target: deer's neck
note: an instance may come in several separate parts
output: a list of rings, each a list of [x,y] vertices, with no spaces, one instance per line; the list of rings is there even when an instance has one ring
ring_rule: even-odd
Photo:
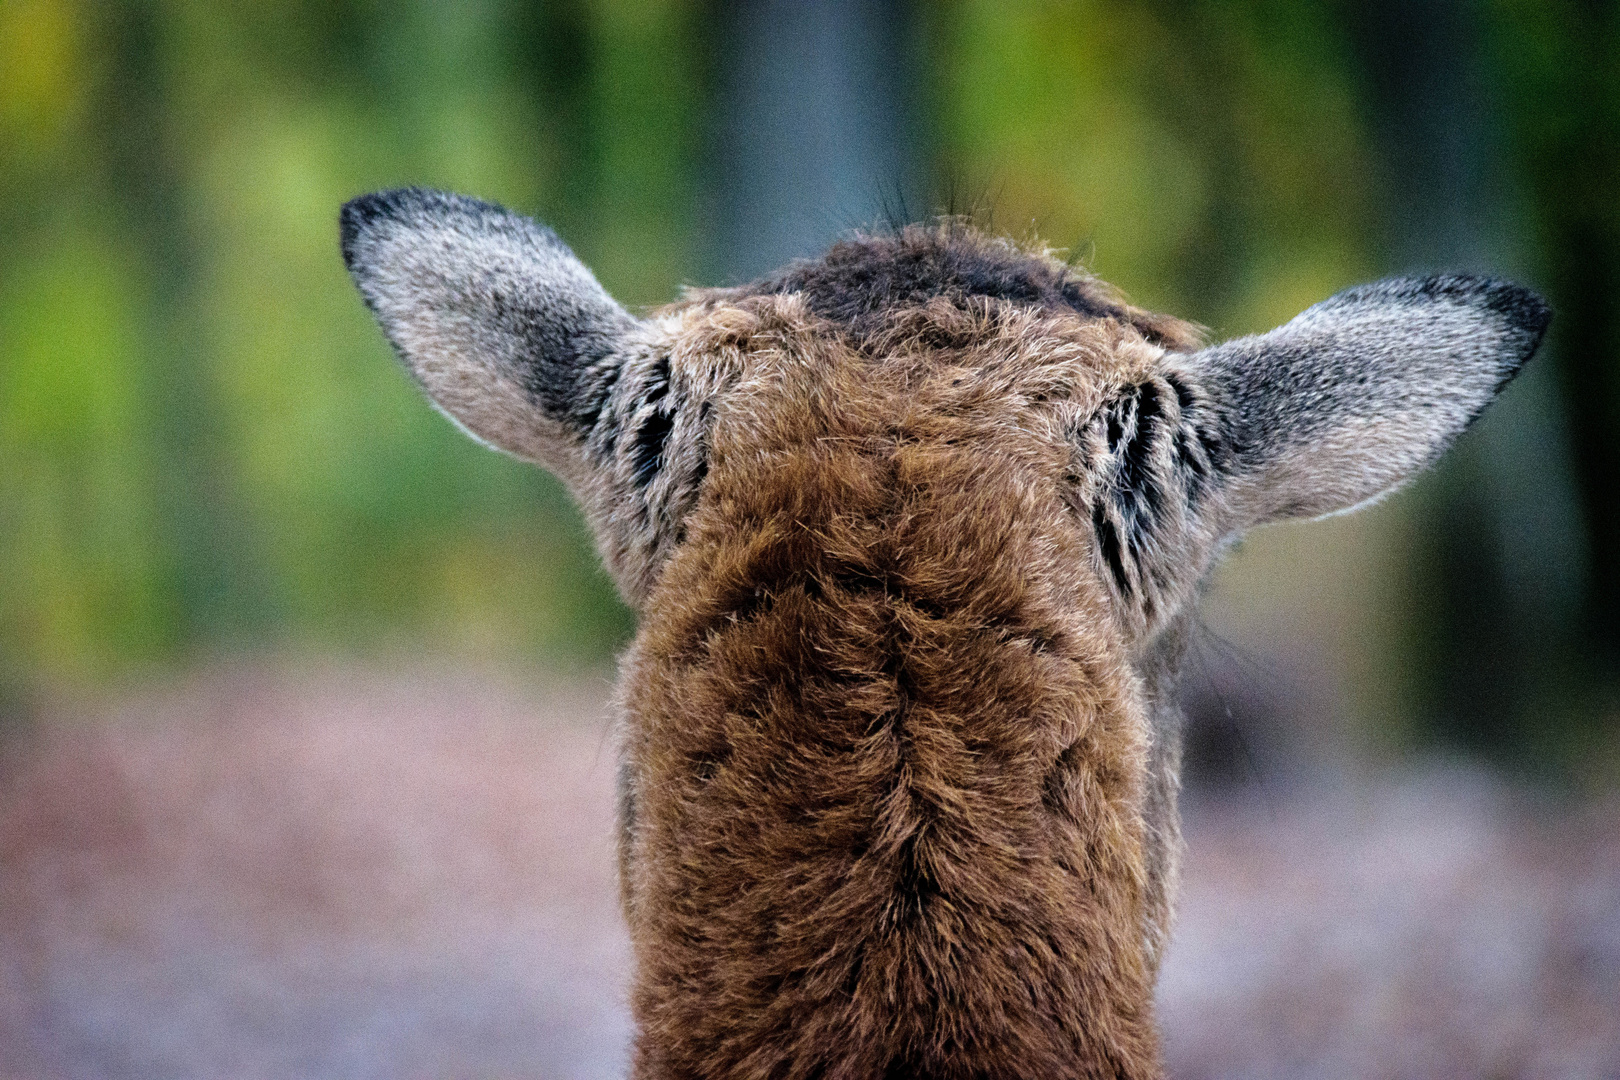
[[[808,447],[774,461],[758,455],[710,480],[711,498],[692,516],[690,540],[665,573],[627,666],[625,899],[637,956],[638,1076],[1152,1076],[1159,1070],[1152,1018],[1148,879],[1141,818],[1148,737],[1132,673],[1104,634],[1079,530],[1059,506],[1031,505],[1016,462],[998,463],[1006,500],[953,478],[950,457],[911,461],[915,446]]]

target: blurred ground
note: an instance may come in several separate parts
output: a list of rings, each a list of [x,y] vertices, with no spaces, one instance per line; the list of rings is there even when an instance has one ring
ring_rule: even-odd
[[[0,756],[0,1077],[603,1077],[623,1075],[629,1029],[623,1002],[630,961],[613,885],[612,760],[604,685],[560,692],[490,674],[282,667],[219,670],[176,688],[48,707]],[[1615,1077],[1620,1065],[1620,805],[1559,806],[1536,801],[1483,774],[1438,765],[1412,774],[1291,786],[1281,781],[1188,800],[1189,856],[1178,932],[1161,984],[1161,1016],[1176,1077]]]
[[[1159,996],[1172,1073],[1179,1078],[1620,1077],[1620,803],[1574,808],[1540,804],[1481,773],[1438,765],[1408,774],[1236,794],[1221,802],[1190,799],[1184,813],[1189,846],[1177,933],[1162,976]]]
[[[47,717],[12,755],[0,784],[0,1077],[621,1077],[629,1034],[623,996],[630,969],[613,876],[612,759],[602,687],[594,694],[533,693],[493,678],[238,670],[195,681],[181,690],[128,699],[89,715]]]

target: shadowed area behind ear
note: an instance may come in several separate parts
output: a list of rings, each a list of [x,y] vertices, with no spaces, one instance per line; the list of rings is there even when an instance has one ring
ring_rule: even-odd
[[[1188,358],[1207,396],[1203,426],[1214,435],[1227,516],[1217,527],[1227,532],[1277,518],[1320,515],[1346,510],[1395,488],[1433,461],[1477,417],[1536,350],[1550,319],[1549,308],[1535,293],[1504,281],[1468,276],[1391,279],[1343,291],[1267,334],[1228,341]]]
[[[341,215],[342,252],[351,275],[400,357],[438,407],[478,439],[523,458],[564,470],[579,442],[595,422],[617,374],[620,349],[637,325],[551,230],[497,206],[461,196],[413,188],[366,195],[344,205]]]

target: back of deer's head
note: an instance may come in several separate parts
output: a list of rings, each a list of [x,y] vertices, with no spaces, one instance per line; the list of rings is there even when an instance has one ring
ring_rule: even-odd
[[[358,199],[343,210],[343,252],[367,303],[432,401],[477,439],[556,471],[585,506],[609,567],[643,624],[625,664],[622,865],[626,910],[638,951],[638,1073],[649,1076],[1139,1076],[1157,1071],[1150,996],[1175,877],[1176,712],[1169,699],[1180,621],[1221,546],[1257,523],[1345,511],[1394,489],[1436,458],[1529,358],[1549,319],[1539,298],[1504,282],[1462,276],[1391,280],[1338,293],[1270,333],[1204,348],[1188,325],[1139,310],[1052,257],[949,224],[848,241],[749,287],[704,291],[640,319],[621,309],[549,229],[475,200],[409,189]]]

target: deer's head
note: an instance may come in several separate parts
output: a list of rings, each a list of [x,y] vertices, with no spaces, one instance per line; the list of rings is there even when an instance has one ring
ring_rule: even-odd
[[[586,508],[606,562],[643,624],[625,664],[622,876],[638,961],[639,1073],[651,1076],[1149,1076],[1158,1069],[1150,997],[1174,883],[1177,715],[1168,693],[1180,623],[1222,545],[1257,523],[1347,511],[1395,488],[1436,459],[1532,354],[1550,318],[1539,297],[1505,282],[1462,276],[1394,279],[1343,291],[1266,334],[1206,346],[1188,324],[1132,308],[1108,287],[1053,258],[951,223],[850,240],[748,287],[701,291],[642,318],[625,312],[551,231],[491,204],[411,189],[356,199],[343,209],[343,254],[366,300],[406,365],[437,406],[477,439],[557,472]]]

